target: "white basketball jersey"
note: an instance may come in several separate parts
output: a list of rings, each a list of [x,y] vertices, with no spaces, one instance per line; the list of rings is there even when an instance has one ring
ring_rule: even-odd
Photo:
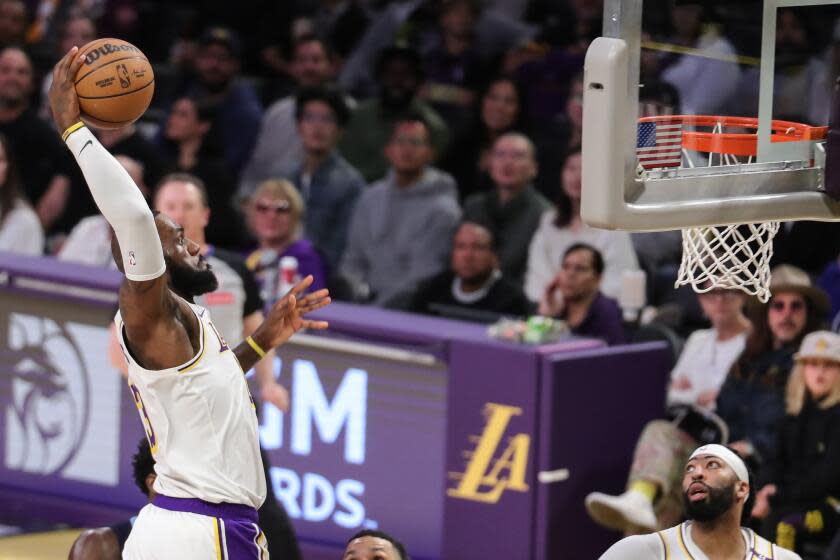
[[[128,363],[128,381],[156,462],[154,490],[163,495],[179,498],[196,498],[215,503],[223,502],[249,505],[258,509],[266,497],[266,484],[259,447],[258,423],[255,408],[240,365],[233,353],[211,323],[208,311],[198,305],[190,304],[198,319],[200,348],[192,359],[178,367],[155,371],[145,369],[138,364],[128,350],[123,324],[119,311],[115,318],[120,343]]]
[[[658,532],[657,536],[661,539],[665,560],[707,560],[706,556],[694,543],[691,537],[690,522],[684,522],[674,527]],[[786,560],[790,558],[800,558],[792,552],[780,548],[758,535],[750,529],[742,527],[741,531],[747,545],[745,560]]]

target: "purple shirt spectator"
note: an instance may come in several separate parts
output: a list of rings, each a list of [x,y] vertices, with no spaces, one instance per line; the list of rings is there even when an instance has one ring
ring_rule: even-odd
[[[603,339],[610,345],[621,344],[625,342],[624,332],[622,326],[622,313],[616,301],[604,295],[599,292],[591,304],[582,322],[575,327],[571,327],[571,331],[577,335]],[[560,318],[566,320],[565,313],[561,313]]]

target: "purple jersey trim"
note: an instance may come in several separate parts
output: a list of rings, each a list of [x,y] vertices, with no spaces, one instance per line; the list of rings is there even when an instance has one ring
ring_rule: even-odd
[[[241,521],[258,522],[257,510],[250,506],[241,504],[221,503],[217,504],[194,498],[176,498],[158,494],[152,502],[156,507],[172,511],[186,512],[229,520]]]

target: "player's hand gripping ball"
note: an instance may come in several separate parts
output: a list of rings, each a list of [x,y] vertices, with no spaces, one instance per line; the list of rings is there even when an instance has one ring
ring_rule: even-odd
[[[117,129],[128,125],[140,118],[149,106],[154,92],[154,75],[151,64],[141,50],[126,41],[112,38],[103,38],[91,42],[80,48],[78,56],[83,57],[84,61],[76,74],[74,81],[79,103],[82,119],[90,126],[107,129]]]

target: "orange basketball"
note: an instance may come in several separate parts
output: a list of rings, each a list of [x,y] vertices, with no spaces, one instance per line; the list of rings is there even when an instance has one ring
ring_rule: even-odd
[[[75,87],[79,100],[82,119],[91,126],[108,129],[114,129],[126,126],[137,120],[148,108],[154,92],[154,74],[150,63],[140,49],[121,39],[105,38],[92,41],[80,49],[79,55],[84,56],[84,60],[75,77]]]

